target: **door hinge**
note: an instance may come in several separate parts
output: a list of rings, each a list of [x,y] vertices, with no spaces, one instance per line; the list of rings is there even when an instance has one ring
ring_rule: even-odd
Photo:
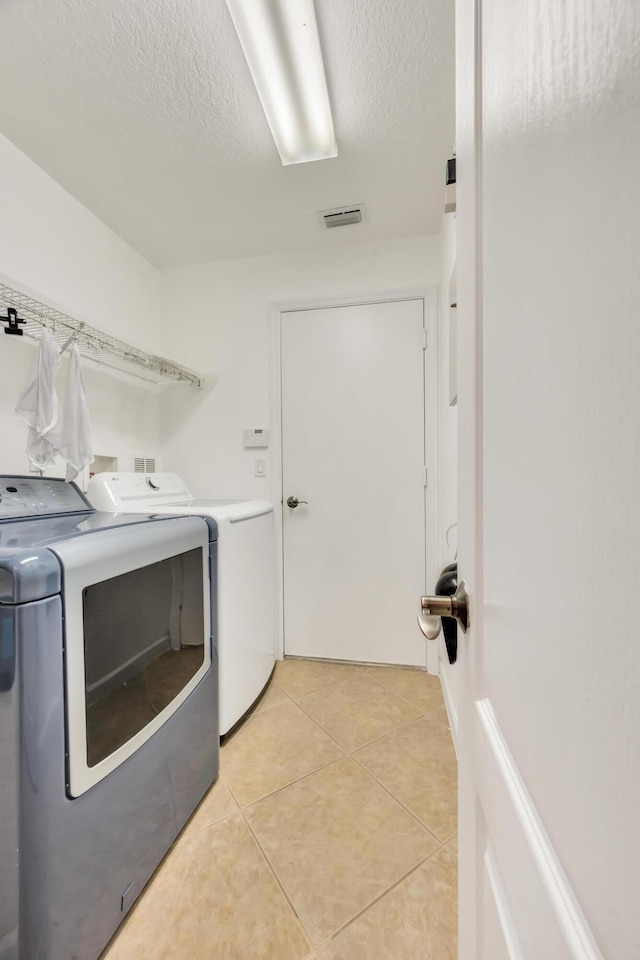
[[[423,483],[424,481],[424,486],[427,487],[428,485],[428,469],[426,465],[425,465],[423,469],[424,471],[424,478]]]
[[[423,340],[423,350],[426,350],[428,346],[428,333],[426,328],[423,328],[422,332]]]

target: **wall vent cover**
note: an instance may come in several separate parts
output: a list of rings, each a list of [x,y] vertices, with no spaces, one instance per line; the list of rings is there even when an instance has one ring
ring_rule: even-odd
[[[155,458],[134,457],[134,473],[152,473],[156,471],[156,462]]]
[[[363,221],[364,213],[364,204],[353,204],[347,206],[320,211],[319,216],[327,229],[351,224],[356,224]]]

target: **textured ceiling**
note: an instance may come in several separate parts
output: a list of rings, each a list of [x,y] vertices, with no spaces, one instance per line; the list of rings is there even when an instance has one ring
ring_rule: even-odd
[[[453,38],[453,0],[315,0],[339,150],[337,159],[282,167],[223,0],[0,0],[0,131],[149,260],[162,266],[438,231],[443,203],[444,164],[454,139]],[[367,223],[328,231],[319,224],[315,211],[358,202],[367,204]]]

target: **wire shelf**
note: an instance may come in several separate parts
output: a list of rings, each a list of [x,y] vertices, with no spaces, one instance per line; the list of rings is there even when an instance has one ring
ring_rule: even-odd
[[[151,383],[157,384],[169,381],[185,382],[201,388],[202,380],[196,373],[164,358],[149,354],[84,322],[71,317],[31,297],[0,282],[0,312],[6,312],[7,308],[14,308],[22,320],[27,322],[19,327],[29,339],[40,339],[43,327],[48,328],[56,341],[62,348],[72,340],[76,340],[82,356],[101,365]]]

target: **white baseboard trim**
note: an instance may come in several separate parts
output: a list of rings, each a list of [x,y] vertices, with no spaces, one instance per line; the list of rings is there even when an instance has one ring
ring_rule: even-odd
[[[456,708],[451,691],[446,672],[440,669],[439,674],[442,689],[453,738],[456,754],[458,751],[458,717]]]

